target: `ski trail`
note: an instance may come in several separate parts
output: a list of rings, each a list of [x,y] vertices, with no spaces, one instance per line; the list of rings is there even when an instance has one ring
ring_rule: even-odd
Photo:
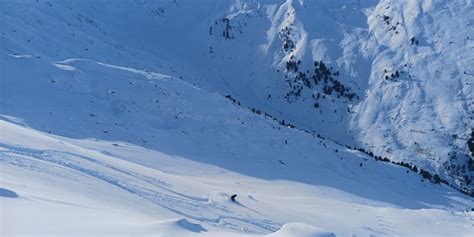
[[[87,177],[87,180],[103,182],[130,193],[155,204],[179,214],[185,217],[209,224],[218,227],[251,233],[257,233],[262,234],[278,230],[282,224],[264,218],[264,217],[246,209],[240,209],[238,214],[223,204],[215,202],[210,202],[208,198],[196,197],[178,192],[172,189],[173,185],[165,182],[155,177],[148,176],[129,170],[117,166],[104,161],[76,154],[49,150],[38,150],[21,148],[2,144],[0,147],[7,148],[4,150],[0,150],[0,163],[4,163],[28,169],[33,171],[46,173],[52,175],[77,182],[84,182],[84,179],[77,177]],[[70,175],[72,171],[76,176]]]
[[[384,217],[379,215],[380,216],[376,216],[377,222],[380,227],[380,228],[386,235],[391,236],[397,236],[398,234],[396,231],[398,228],[399,227],[391,223]]]

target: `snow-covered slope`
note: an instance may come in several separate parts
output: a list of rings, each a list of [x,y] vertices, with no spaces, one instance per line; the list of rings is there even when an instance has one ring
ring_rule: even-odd
[[[369,86],[365,100],[356,106],[352,122],[355,133],[359,140],[376,153],[396,159],[416,163],[438,173],[444,173],[457,178],[457,182],[472,188],[471,182],[474,169],[473,157],[469,155],[467,143],[473,127],[474,95],[472,67],[474,63],[473,22],[474,6],[471,1],[455,1],[447,3],[442,1],[381,1],[368,16],[369,29],[371,33],[369,41],[378,47],[367,47],[367,53],[374,55]]]
[[[472,176],[466,143],[472,124],[470,75],[468,69],[470,57],[469,44],[443,42],[449,34],[466,34],[467,30],[455,30],[472,8],[454,4],[445,9],[427,1],[419,6],[370,1],[264,1],[158,1],[74,1],[0,1],[0,229],[2,234],[81,235],[239,236],[246,235],[290,236],[373,235],[469,235],[473,233],[472,214],[464,211],[472,207],[472,199],[444,185],[430,183],[409,169],[380,161],[342,145],[359,146],[394,160],[411,162],[422,168],[459,178]],[[457,82],[429,83],[441,62],[456,65],[467,74],[450,73]],[[385,80],[382,72],[405,64],[417,79],[401,76]],[[396,34],[386,27],[402,19],[406,26]],[[438,34],[440,44],[428,48],[428,34]],[[448,20],[448,13],[462,15],[458,20]],[[458,157],[456,161],[445,159],[449,151]],[[228,200],[231,194],[237,194],[237,204]],[[450,97],[450,91],[456,91],[457,97]],[[414,46],[409,43],[413,34]]]
[[[285,126],[236,106],[221,96],[207,92],[176,79],[153,72],[80,60],[57,63],[38,58],[6,56],[2,58],[9,72],[15,72],[15,77],[5,76],[2,94],[4,114],[0,123],[1,169],[1,194],[2,231],[6,236],[27,234],[62,235],[72,233],[80,235],[148,235],[156,233],[166,236],[220,236],[266,234],[280,230],[269,236],[313,236],[332,232],[341,236],[378,234],[395,235],[426,235],[469,234],[472,230],[472,214],[464,212],[472,205],[472,200],[452,189],[421,180],[419,175],[399,166],[383,165],[369,157],[331,142]],[[231,194],[237,194],[237,204],[230,201]],[[25,125],[42,128],[43,133]],[[14,70],[15,66],[32,70]]]
[[[447,4],[441,1],[323,1],[255,1],[251,0],[203,1],[196,5],[194,1],[155,1],[137,0],[114,3],[87,1],[2,1],[2,46],[4,54],[21,54],[25,52],[54,61],[76,58],[157,71],[172,76],[209,91],[231,96],[243,105],[268,114],[279,120],[315,134],[320,134],[346,145],[358,147],[398,162],[408,162],[440,175],[452,184],[470,189],[474,162],[467,145],[471,133],[473,104],[472,74],[469,69],[472,64],[472,16],[473,5],[471,1],[459,1]]]
[[[277,1],[256,6],[239,2],[228,12],[227,20],[234,31],[233,37],[212,41],[213,60],[221,62],[215,70],[220,71],[230,63],[234,69],[230,74],[228,70],[221,72],[226,84],[221,89],[242,99],[244,103],[258,108],[306,130],[315,131],[342,143],[356,146],[396,161],[411,163],[437,174],[463,188],[472,189],[474,161],[467,144],[473,125],[474,104],[471,69],[474,52],[472,40],[472,30],[474,6],[471,1],[458,1],[451,3],[436,1],[289,1],[282,3]],[[249,65],[240,62],[251,54]],[[259,38],[264,30],[266,39]],[[235,6],[245,9],[236,12]],[[267,17],[261,17],[264,11]],[[241,56],[245,51],[252,51]]]

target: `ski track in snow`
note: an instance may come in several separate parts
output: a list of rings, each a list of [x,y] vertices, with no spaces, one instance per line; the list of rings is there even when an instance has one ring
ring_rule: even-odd
[[[62,235],[78,234],[77,229],[106,234],[135,226],[135,217],[118,217],[125,225],[115,223],[116,210],[143,218],[137,228],[149,235],[182,236],[183,231],[209,231],[210,236],[233,236],[231,232],[247,234],[266,234],[282,228],[271,236],[320,237],[313,231],[306,235],[298,232],[309,228],[291,222],[310,223],[344,236],[474,236],[474,212],[469,212],[473,198],[463,196],[450,189],[425,182],[410,172],[402,175],[400,167],[373,161],[362,152],[345,149],[341,144],[353,145],[393,160],[412,163],[428,171],[443,174],[444,164],[463,164],[468,156],[454,156],[455,161],[449,160],[450,155],[467,154],[465,142],[474,126],[469,116],[472,109],[472,43],[472,0],[444,2],[440,1],[292,1],[225,0],[199,4],[158,1],[121,1],[101,9],[90,1],[0,1],[2,16],[1,52],[0,105],[2,120],[63,137],[51,144],[18,129],[0,131],[0,164],[0,235],[32,230],[32,235],[53,235],[64,228]],[[291,102],[282,96],[294,91],[286,85],[300,73],[312,74],[317,60],[338,72],[337,80],[361,98],[353,101],[325,92],[326,81],[313,83]],[[200,173],[218,171],[224,173],[187,176],[194,164],[166,160],[175,156],[205,164]],[[297,126],[288,130],[266,116],[255,116],[249,112],[251,107]],[[100,218],[104,215],[113,225],[89,223],[82,216]],[[233,203],[220,189],[239,194],[243,203]],[[222,97],[228,95],[243,103],[241,110]],[[101,140],[95,145],[62,146],[55,143],[74,145],[79,141],[87,145],[89,139]],[[110,141],[124,143],[123,149],[111,152]],[[293,72],[284,66],[293,59],[300,69]],[[147,206],[164,213],[151,213],[152,223],[148,224]],[[155,149],[168,158],[152,160]],[[46,204],[42,201],[80,207],[76,209]],[[97,213],[86,208],[104,204],[104,209]],[[462,173],[445,175],[446,179],[464,178]],[[387,80],[392,71],[399,71],[401,76]],[[296,131],[313,133],[313,140]],[[137,145],[138,149],[127,149],[128,144]],[[269,176],[252,173],[254,169]],[[252,142],[258,148],[247,149]],[[180,172],[168,171],[166,165]],[[304,165],[312,169],[295,169]],[[214,235],[213,230],[227,233]],[[240,179],[250,183],[241,186]]]
[[[399,227],[391,223],[382,216],[377,216],[376,219],[377,219],[377,223],[385,233],[384,234],[388,236],[396,236],[398,235],[396,231],[398,228]]]
[[[230,210],[223,205],[211,201],[207,198],[195,197],[177,192],[172,190],[172,185],[153,177],[147,176],[109,164],[105,162],[84,156],[67,152],[62,152],[51,150],[38,150],[8,145],[0,143],[0,147],[7,149],[5,150],[0,150],[0,162],[28,169],[34,171],[46,173],[60,178],[69,179],[75,181],[79,181],[67,173],[72,171],[78,174],[91,177],[100,182],[105,182],[125,191],[172,211],[185,217],[212,225],[217,227],[259,234],[277,231],[283,224],[255,216],[255,212],[250,212],[253,210],[247,210],[246,216],[240,216]],[[52,170],[51,165],[61,169],[57,170]],[[212,216],[204,214],[210,212]]]

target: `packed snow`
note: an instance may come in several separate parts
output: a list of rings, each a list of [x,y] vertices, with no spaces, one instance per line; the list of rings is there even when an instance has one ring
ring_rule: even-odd
[[[411,169],[380,160],[344,145],[360,146],[396,161],[409,161],[452,181],[468,175],[470,167],[454,172],[444,168],[454,163],[462,167],[468,159],[465,141],[472,127],[472,75],[468,72],[473,53],[467,30],[457,30],[456,26],[473,24],[468,15],[473,10],[471,1],[446,4],[434,1],[407,2],[379,1],[203,1],[198,4],[191,0],[149,1],[38,1],[0,0],[0,236],[204,236],[308,237],[321,236],[473,236],[474,232],[474,199],[443,183],[429,182]],[[283,97],[289,87],[284,78],[298,76],[301,71],[291,71],[295,67],[322,72],[329,70],[337,89],[313,106],[315,95],[322,95],[323,81],[301,91],[300,96]],[[410,74],[383,81],[384,70],[403,66],[405,62],[410,65]],[[389,35],[384,31],[391,23],[400,28]],[[412,35],[417,48],[409,43]],[[456,153],[454,162],[447,155]],[[445,65],[457,65],[444,71]],[[431,82],[437,74],[440,81]],[[449,43],[450,34],[456,41]]]

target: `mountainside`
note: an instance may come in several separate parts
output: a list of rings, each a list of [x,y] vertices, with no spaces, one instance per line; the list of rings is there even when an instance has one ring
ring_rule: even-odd
[[[343,144],[362,148],[377,155],[418,165],[447,179],[454,178],[458,186],[470,188],[474,164],[467,145],[473,126],[473,98],[470,67],[473,57],[471,2],[458,1],[446,5],[442,2],[421,1],[417,2],[359,1],[266,1],[262,3],[255,1],[202,1],[199,5],[189,1],[128,1],[98,6],[92,2],[54,1],[5,1],[2,12],[5,26],[2,35],[4,50],[10,54],[15,54],[13,46],[30,49],[59,61],[73,57],[158,70],[210,91],[231,96],[247,107],[252,107],[299,128],[326,136]],[[14,29],[9,19],[23,29]]]
[[[111,235],[210,236],[343,236],[470,235],[473,231],[472,199],[474,166],[473,76],[474,50],[474,4],[470,1],[346,1],[169,0],[91,1],[45,1],[0,0],[0,233],[7,235],[45,234]],[[238,203],[230,201],[231,194],[237,194]]]
[[[454,177],[460,186],[467,186],[472,190],[472,182],[474,167],[473,157],[469,151],[467,142],[474,126],[473,114],[474,108],[472,66],[474,62],[473,17],[474,6],[471,1],[456,1],[449,4],[433,1],[408,2],[401,4],[393,4],[389,1],[383,1],[377,5],[368,17],[369,29],[372,34],[369,40],[378,44],[372,67],[366,98],[354,108],[355,113],[351,122],[359,142],[375,153],[419,164],[427,169]]]
[[[341,143],[363,148],[378,155],[400,162],[415,164],[446,178],[454,178],[457,185],[472,190],[472,178],[474,163],[467,144],[473,126],[473,95],[471,67],[474,53],[472,40],[473,6],[470,1],[459,1],[447,5],[443,2],[420,1],[402,2],[383,1],[379,3],[354,1],[287,1],[282,4],[255,5],[239,3],[233,6],[226,17],[230,36],[216,34],[220,41],[212,44],[212,59],[222,62],[223,58],[230,61],[216,67],[213,60],[210,67],[221,72],[225,85],[218,88],[243,99],[245,103],[270,113],[298,127],[319,133]],[[247,54],[256,59],[242,65],[241,61]],[[234,71],[225,70],[226,64],[230,64]],[[240,57],[241,52],[248,51],[252,51]],[[262,18],[263,10],[267,16]],[[218,27],[212,26],[210,32]]]

